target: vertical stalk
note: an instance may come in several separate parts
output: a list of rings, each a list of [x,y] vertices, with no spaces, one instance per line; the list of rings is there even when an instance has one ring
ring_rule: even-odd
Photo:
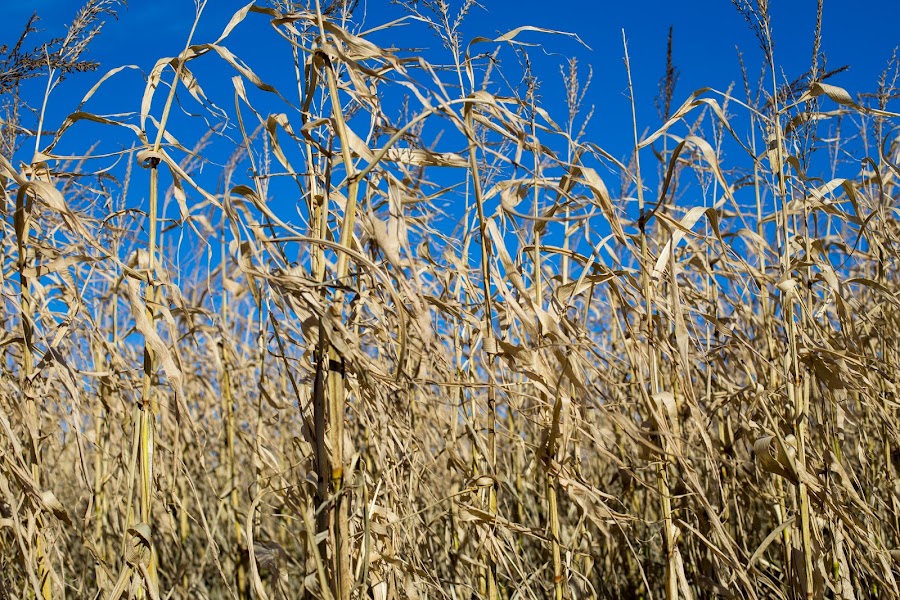
[[[563,600],[565,584],[560,546],[560,528],[557,475],[552,468],[556,455],[562,403],[562,399],[558,393],[553,403],[550,424],[550,432],[544,458],[545,475],[545,485],[551,540],[551,553],[553,565],[553,583],[555,600]],[[534,303],[539,309],[542,305],[543,293],[541,247],[541,236],[543,224],[540,220],[539,197],[539,183],[541,164],[541,147],[538,142],[535,124],[535,106],[533,89],[529,88],[529,97],[531,104],[531,121],[532,151],[534,159],[533,192],[533,215],[534,219],[533,232],[534,240],[533,257]],[[542,403],[546,404],[549,400],[544,393],[539,393]],[[565,241],[568,243],[568,234]]]
[[[225,230],[223,226],[221,273],[222,283],[222,301],[220,314],[223,337],[218,347],[222,368],[221,380],[220,384],[222,393],[222,412],[225,420],[226,464],[229,493],[229,508],[235,537],[232,553],[236,563],[234,576],[237,592],[241,598],[247,597],[247,578],[243,558],[244,553],[241,543],[243,539],[243,528],[239,514],[239,501],[235,445],[235,398],[233,392],[231,378],[231,358],[228,351],[228,342],[224,337],[230,330],[228,324],[228,293],[225,285],[226,273]]]
[[[770,316],[774,317],[774,312],[771,307],[771,300],[768,287],[763,283],[759,284],[760,300],[759,309],[763,331],[761,332],[765,340],[766,360],[767,364],[771,366],[766,376],[771,386],[780,379],[775,362],[778,353],[772,330],[769,326]],[[754,161],[753,176],[753,186],[755,198],[756,216],[756,226],[758,238],[757,249],[758,261],[758,269],[760,273],[765,273],[767,266],[767,260],[764,242],[764,203],[762,195],[759,161]],[[792,558],[792,528],[786,526],[781,534],[782,558],[783,567],[786,573],[791,572]],[[785,505],[785,498],[781,479],[776,479],[775,486],[776,503],[774,509],[776,516],[781,524],[787,517],[787,509]],[[754,156],[758,156],[755,125],[756,119],[755,115],[751,114],[751,133],[750,148]]]
[[[30,442],[28,459],[33,480],[39,490],[41,486],[40,419],[36,397],[33,389],[35,372],[34,359],[34,337],[33,308],[30,281],[26,273],[29,259],[34,253],[29,250],[30,224],[34,202],[30,191],[20,186],[17,194],[14,227],[17,243],[22,329],[22,364],[20,384],[24,399],[24,420],[29,433]],[[45,600],[52,598],[52,568],[49,561],[44,534],[44,522],[39,506],[34,505],[30,508],[35,511],[37,530],[35,541],[40,589],[34,591]]]
[[[650,398],[655,397],[661,390],[659,376],[659,362],[655,342],[655,326],[653,321],[654,301],[654,290],[649,275],[651,263],[647,239],[645,205],[638,147],[639,143],[635,104],[627,42],[623,29],[623,42],[633,125],[635,179],[639,213],[641,281],[645,305],[647,348],[649,362]],[[676,534],[672,516],[671,495],[667,474],[668,454],[668,443],[666,435],[661,435],[659,440],[664,453],[657,465],[657,486],[661,501],[661,508],[664,532],[666,564],[665,587],[667,600],[674,600],[678,597],[676,545]]]
[[[805,453],[807,430],[808,397],[804,392],[803,375],[800,369],[797,327],[795,312],[795,289],[779,290],[782,306],[782,317],[784,321],[789,348],[787,363],[788,380],[787,385],[788,402],[792,409],[792,426],[797,445],[795,463],[795,468],[798,474],[796,488],[799,503],[804,564],[804,596],[812,599],[814,592],[810,505],[805,479],[806,467]],[[775,139],[775,163],[771,166],[777,181],[777,190],[782,216],[781,223],[783,235],[781,258],[782,277],[791,277],[790,232],[788,221],[788,201],[785,180],[785,158],[783,154],[783,137],[780,121],[780,108],[778,100],[778,90],[767,15],[763,15],[762,26],[769,44],[767,49],[772,79],[773,124]]]
[[[135,424],[139,442],[139,469],[140,487],[139,520],[152,529],[153,470],[155,414],[157,407],[152,395],[152,380],[154,369],[154,358],[151,348],[145,341],[141,400],[139,416]],[[150,201],[147,282],[147,299],[146,308],[148,318],[151,324],[155,321],[155,313],[153,307],[158,301],[155,277],[155,266],[156,242],[158,230],[158,159],[154,158],[150,160]],[[155,563],[152,558],[149,568],[150,578],[150,585],[157,586],[158,582]]]
[[[110,444],[109,408],[114,392],[111,376],[107,374],[101,377],[99,385],[100,403],[95,413],[95,439],[93,497],[93,542],[100,559],[95,570],[98,587],[105,588],[109,583],[104,563],[109,557],[107,545],[105,521],[108,517],[109,501],[106,485],[108,464],[107,460]],[[111,368],[111,361],[109,356],[99,343],[94,342],[94,361],[97,366],[103,365],[102,370],[108,372]],[[111,342],[114,348],[116,342],[116,320],[117,306],[114,293],[110,289],[110,298],[113,306],[110,321],[113,332]],[[97,323],[102,325],[105,319],[103,308],[98,310]]]
[[[317,443],[324,442],[324,434],[327,429],[330,448],[330,457],[320,456],[318,463],[320,480],[329,475],[331,503],[329,507],[333,545],[332,587],[336,600],[349,600],[353,585],[350,563],[350,543],[349,518],[350,496],[344,489],[344,416],[346,401],[346,392],[344,384],[344,359],[325,337],[324,326],[319,327],[320,336],[318,350],[316,405],[320,416],[316,417]],[[323,62],[331,102],[336,134],[339,139],[348,188],[347,199],[341,224],[339,243],[342,248],[351,249],[357,209],[359,183],[350,149],[350,139],[343,113],[334,67],[328,55],[323,53],[319,56]],[[323,319],[343,320],[343,292],[337,288],[328,304],[329,308]],[[336,282],[343,282],[349,271],[349,254],[339,251],[336,269]],[[327,43],[321,7],[318,0],[316,4],[321,43]],[[317,453],[324,455],[325,447],[318,446]]]
[[[152,533],[152,517],[155,417],[159,409],[157,400],[153,397],[152,382],[155,358],[151,348],[145,338],[141,400],[138,417],[135,422],[140,474],[140,495],[139,512],[140,520]],[[156,284],[156,267],[157,239],[159,235],[159,154],[168,119],[185,60],[181,58],[178,63],[160,121],[147,165],[149,169],[149,211],[147,259],[146,304],[147,317],[152,327],[156,317],[154,307],[161,299],[160,291]],[[147,584],[155,592],[158,587],[157,558],[155,548],[151,543],[150,554],[150,564],[146,566]],[[205,3],[201,2],[185,47],[185,53],[189,46]],[[144,591],[143,585],[140,594]]]
[[[548,501],[549,522],[551,535],[551,546],[553,565],[553,573],[554,595],[555,600],[563,600],[565,587],[565,581],[561,556],[560,541],[560,523],[558,501],[558,488],[556,476],[552,466],[557,450],[557,442],[559,435],[559,427],[562,399],[558,394],[553,405],[551,421],[551,430],[546,451],[545,464],[545,482]]]
[[[473,113],[475,106],[474,101],[469,101],[465,106],[466,133],[469,140],[469,168],[472,174],[472,182],[479,225],[479,234],[481,245],[481,264],[483,291],[484,316],[482,321],[483,333],[483,350],[487,356],[486,367],[490,379],[496,351],[496,342],[493,332],[493,310],[491,296],[491,276],[490,269],[491,251],[487,233],[487,223],[483,206],[484,202],[481,185],[477,154],[478,147],[474,127]],[[494,385],[489,381],[487,388],[488,413],[487,418],[487,471],[492,477],[496,474],[496,393]],[[496,563],[493,556],[487,556],[486,561],[488,566],[487,581],[487,600],[498,599]],[[497,488],[496,483],[488,487],[488,513],[493,516],[497,514]]]

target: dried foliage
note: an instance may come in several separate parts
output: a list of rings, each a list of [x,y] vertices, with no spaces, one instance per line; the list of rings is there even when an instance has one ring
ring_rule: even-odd
[[[900,311],[898,188],[900,164],[895,60],[873,96],[857,98],[826,82],[818,37],[809,78],[800,85],[780,85],[766,4],[737,3],[761,41],[770,81],[756,89],[744,74],[746,97],[702,88],[678,104],[671,34],[658,106],[664,122],[642,139],[634,122],[634,153],[624,162],[584,139],[591,97],[574,61],[563,71],[569,112],[562,127],[541,104],[524,37],[552,33],[524,27],[493,40],[465,41],[458,26],[474,1],[453,14],[445,1],[406,4],[410,21],[438,32],[447,60],[435,68],[422,55],[380,45],[384,29],[362,32],[353,25],[353,1],[323,5],[248,6],[238,11],[217,41],[190,40],[180,56],[160,59],[149,73],[139,114],[94,115],[89,95],[19,169],[11,152],[0,158],[3,351],[0,384],[0,598],[549,598],[883,598],[900,596],[898,375]],[[246,28],[268,24],[295,62],[294,81],[270,85],[227,47]],[[205,96],[200,68],[207,63],[233,76],[234,108],[225,111]],[[94,146],[88,126],[131,137],[131,148]],[[0,81],[21,79],[21,43],[7,53]],[[56,69],[79,64],[80,46],[61,44]],[[190,118],[210,124],[209,133],[191,142]],[[211,157],[229,143],[227,161]],[[77,157],[57,150],[83,145]]]

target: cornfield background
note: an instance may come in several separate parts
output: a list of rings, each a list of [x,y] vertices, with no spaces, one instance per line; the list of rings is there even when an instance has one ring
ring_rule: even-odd
[[[81,54],[119,3],[90,0],[63,36],[30,52],[33,26],[0,55],[2,232],[0,241],[3,336],[0,384],[0,598],[412,598],[900,598],[900,434],[898,430],[900,177],[897,56],[865,96],[829,84],[817,35],[808,74],[784,82],[773,49],[767,2],[735,1],[760,41],[764,72],[739,74],[737,86],[676,97],[671,51],[659,101],[661,122],[646,131],[635,121],[632,153],[622,161],[582,136],[590,115],[589,75],[572,60],[565,74],[567,112],[545,111],[523,37],[552,45],[556,33],[526,27],[496,38],[462,39],[459,26],[474,3],[409,2],[406,26],[431,28],[450,60],[434,66],[419,53],[378,45],[399,22],[361,32],[350,3],[247,5],[215,41],[193,39],[149,71],[139,113],[95,114],[91,102],[121,70],[108,71],[63,123],[25,127],[23,81],[96,70]],[[246,21],[267,22],[296,67],[277,85],[264,81],[228,47]],[[209,63],[232,82],[232,106],[209,101],[195,66]],[[205,122],[208,133],[195,141],[179,134],[186,120]]]

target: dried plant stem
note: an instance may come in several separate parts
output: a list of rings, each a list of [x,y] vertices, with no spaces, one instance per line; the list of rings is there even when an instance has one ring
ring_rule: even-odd
[[[632,114],[634,147],[635,183],[638,206],[640,235],[641,279],[644,302],[645,323],[647,342],[646,352],[648,361],[650,388],[650,408],[661,434],[659,438],[663,453],[657,465],[657,484],[660,497],[666,559],[665,591],[667,600],[676,600],[678,595],[676,534],[672,516],[671,494],[668,482],[667,466],[669,461],[668,454],[667,426],[663,423],[666,418],[665,412],[652,404],[661,391],[659,376],[659,361],[654,339],[656,327],[653,317],[654,311],[654,292],[649,271],[652,263],[649,254],[646,215],[640,167],[638,129],[633,86],[631,79],[631,70],[626,37],[623,29],[623,43],[625,54],[625,63]]]
[[[106,523],[111,516],[109,513],[110,495],[107,489],[111,433],[110,426],[111,418],[109,413],[114,401],[114,390],[111,377],[107,376],[101,380],[99,391],[101,399],[96,416],[94,435],[97,450],[94,459],[93,502],[93,535],[92,542],[100,559],[97,564],[96,573],[99,587],[106,588],[111,584],[107,575],[106,561],[110,559],[107,541],[108,532]],[[110,357],[102,346],[96,344],[93,349],[96,364],[105,365],[107,370],[111,370]],[[115,324],[118,307],[114,301],[111,313],[108,317],[105,310],[98,311],[97,322],[102,323],[108,319]],[[110,344],[114,347],[117,342],[117,329],[113,327]]]
[[[814,595],[813,547],[812,549],[810,503],[806,481],[806,448],[808,405],[804,382],[805,377],[800,368],[796,314],[797,291],[792,286],[780,290],[783,317],[788,345],[788,354],[786,358],[785,371],[788,377],[787,386],[788,402],[793,411],[791,424],[796,441],[795,456],[796,488],[799,506],[804,566],[804,596],[811,599]],[[781,269],[784,280],[793,280],[790,249],[792,237],[789,225],[789,214],[786,184],[784,145],[775,68],[772,64],[771,74],[773,111],[774,149],[775,164],[771,165],[775,177],[781,213],[782,239]],[[763,19],[770,57],[773,52],[766,19]]]
[[[227,476],[229,484],[228,502],[235,537],[231,554],[237,561],[235,568],[235,585],[240,598],[248,597],[246,568],[243,558],[245,550],[240,546],[244,536],[239,510],[240,504],[236,455],[235,399],[231,379],[231,357],[223,339],[218,345],[222,367],[221,378],[222,400],[222,409],[225,421],[225,449]],[[221,275],[223,282],[222,304],[220,313],[223,329],[229,323],[228,298],[225,284],[226,268],[223,250],[223,259],[221,267]]]
[[[560,527],[557,473],[552,467],[557,455],[563,397],[560,391],[553,400],[548,429],[549,433],[543,459],[549,531],[551,538],[551,554],[553,567],[552,578],[555,600],[563,600],[566,588],[560,545]],[[540,220],[540,206],[541,152],[536,129],[535,117],[534,88],[529,88],[531,138],[533,143],[532,152],[534,157],[532,191],[533,195],[532,212],[534,219],[533,231],[534,241],[532,254],[534,303],[536,307],[541,308],[543,301],[543,285],[541,235],[543,224]],[[546,394],[537,392],[543,405],[550,404]]]
[[[139,473],[140,489],[139,516],[140,522],[152,528],[153,524],[152,508],[154,484],[153,474],[154,460],[155,415],[158,411],[158,404],[153,397],[152,380],[154,373],[154,357],[149,342],[145,341],[144,354],[144,366],[141,399],[138,418],[135,422],[139,444]],[[156,244],[158,225],[158,162],[151,166],[149,200],[150,204],[149,223],[148,264],[147,298],[146,305],[147,317],[152,326],[156,317],[152,307],[158,303],[157,289],[154,283]],[[155,560],[149,565],[150,585],[156,587],[158,583]]]
[[[18,262],[22,331],[22,356],[20,388],[24,399],[23,419],[29,434],[29,446],[28,463],[30,467],[30,474],[36,487],[40,489],[42,477],[40,444],[41,426],[35,391],[34,340],[34,308],[32,303],[31,284],[26,272],[29,265],[29,241],[34,200],[32,191],[23,186],[17,193],[14,220],[15,233],[18,253]],[[33,506],[36,513],[35,554],[37,558],[37,573],[40,589],[35,591],[39,598],[50,600],[53,596],[52,580],[53,574],[47,550],[44,529],[44,518],[40,513],[40,506]]]
[[[344,418],[346,398],[344,360],[335,347],[324,336],[324,323],[320,327],[319,360],[318,370],[325,369],[328,421],[327,426],[330,450],[329,464],[330,492],[333,503],[331,522],[334,551],[333,577],[332,588],[336,600],[349,600],[354,583],[350,565],[350,491],[345,488],[345,460],[350,448],[345,449]],[[339,243],[342,248],[351,249],[356,217],[359,184],[350,149],[350,139],[343,113],[334,66],[326,53],[321,53],[325,71],[337,136],[339,140],[348,186],[347,201],[342,218]],[[334,293],[324,318],[340,322],[342,318],[343,293],[339,287]],[[349,256],[348,252],[339,252],[337,259],[336,280],[339,285],[343,284],[348,272]],[[327,42],[319,0],[315,0],[322,44]]]
[[[140,486],[139,518],[141,523],[153,532],[154,462],[155,428],[156,416],[159,412],[159,404],[153,393],[152,381],[155,373],[155,357],[149,341],[145,337],[141,400],[138,417],[135,421],[139,466]],[[151,328],[155,326],[156,312],[154,307],[159,305],[162,296],[156,279],[158,240],[161,236],[160,230],[159,157],[166,126],[175,96],[184,61],[179,60],[159,124],[155,141],[151,147],[146,166],[150,168],[149,179],[149,203],[145,301],[146,317]],[[139,596],[146,592],[152,597],[156,597],[159,584],[156,548],[150,539],[148,563],[137,562],[138,570],[145,575]],[[204,7],[200,4],[186,46],[185,53]],[[181,415],[189,420],[190,415]]]
[[[469,166],[472,176],[472,187],[479,226],[479,234],[481,246],[481,273],[483,289],[482,346],[487,359],[486,369],[490,373],[494,366],[494,359],[497,351],[493,328],[493,312],[491,291],[492,285],[490,264],[491,260],[490,242],[488,236],[477,151],[478,147],[473,117],[477,104],[473,97],[464,107],[466,134],[469,140]],[[496,391],[493,383],[489,382],[486,393],[487,405],[487,441],[486,472],[493,477],[496,467]],[[493,555],[489,554],[486,557],[487,566],[487,588],[486,592],[488,600],[497,600],[498,596],[496,564]],[[496,483],[488,487],[487,509],[490,515],[497,515],[497,488]]]

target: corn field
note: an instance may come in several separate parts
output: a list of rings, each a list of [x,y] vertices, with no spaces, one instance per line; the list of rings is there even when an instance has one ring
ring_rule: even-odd
[[[33,31],[0,53],[3,118],[0,133],[0,320],[0,600],[33,598],[482,599],[900,598],[900,335],[900,87],[897,55],[866,94],[831,85],[817,41],[807,75],[785,82],[774,50],[767,2],[736,1],[760,42],[764,72],[738,71],[732,88],[676,92],[670,44],[657,124],[633,121],[630,154],[619,158],[584,137],[595,91],[587,68],[570,60],[563,72],[567,106],[545,108],[528,53],[574,36],[527,26],[496,37],[464,38],[459,25],[475,3],[406,2],[407,19],[362,29],[351,2],[250,4],[238,11],[215,41],[191,37],[176,57],[161,57],[145,75],[144,91],[113,114],[91,109],[122,69],[105,70],[63,121],[26,128],[22,82],[31,77],[92,77],[98,66],[79,57],[120,3],[89,0],[46,59],[26,53]],[[278,40],[289,71],[268,82],[228,47],[249,28]],[[389,46],[405,27],[426,28],[441,47],[436,55]],[[207,96],[207,76],[230,89],[223,102]],[[623,69],[632,81],[627,41]]]

